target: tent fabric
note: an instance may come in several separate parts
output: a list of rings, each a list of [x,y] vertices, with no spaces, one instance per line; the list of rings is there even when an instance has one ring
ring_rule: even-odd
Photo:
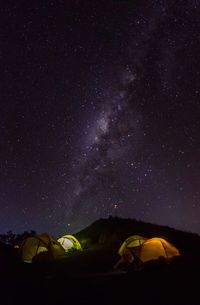
[[[145,242],[146,238],[138,235],[135,235],[128,237],[123,243],[119,249],[118,253],[119,253],[120,257],[121,256],[123,255],[125,250],[128,248],[132,248],[140,246]]]
[[[81,250],[82,248],[80,243],[74,236],[70,235],[65,235],[61,237],[57,240],[61,245],[64,249],[65,251],[74,250]]]
[[[26,238],[23,242],[19,250],[21,257],[24,262],[31,263],[35,260],[37,260],[44,259],[49,261],[58,259],[59,258],[63,255],[64,255],[64,251],[60,244],[53,238],[46,234],[42,234],[44,235],[37,235],[30,237]]]
[[[126,241],[123,243],[118,252],[121,256],[123,256],[125,260],[131,262],[134,257],[138,259],[142,262],[144,263],[148,261],[160,259],[169,259],[175,256],[179,256],[180,254],[178,249],[173,245],[167,241],[165,239],[156,237],[149,239],[144,240],[146,239],[141,240],[136,238],[130,237],[130,239],[124,240]],[[126,242],[127,240],[131,241],[130,242]],[[123,246],[124,243],[125,243],[124,249]]]
[[[162,258],[169,259],[175,256],[179,256],[180,254],[178,249],[170,243],[164,239],[155,237],[155,238],[148,239],[148,240],[143,243],[139,256],[139,257],[142,262],[146,262],[151,260],[158,259]]]

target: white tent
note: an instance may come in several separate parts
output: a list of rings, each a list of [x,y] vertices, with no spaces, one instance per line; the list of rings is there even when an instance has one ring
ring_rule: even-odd
[[[80,243],[74,236],[70,235],[65,235],[61,237],[57,240],[59,242],[66,252],[69,252],[75,250],[81,250],[82,248]]]

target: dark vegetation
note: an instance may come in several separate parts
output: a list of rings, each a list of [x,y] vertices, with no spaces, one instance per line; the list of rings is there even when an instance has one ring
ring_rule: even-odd
[[[8,232],[4,234],[0,234],[0,241],[5,244],[8,245],[12,246],[16,245],[20,245],[24,239],[30,236],[34,236],[36,233],[36,232],[32,230],[33,231],[26,231],[21,234],[16,234],[11,231],[8,231]]]
[[[101,219],[95,222],[90,226],[75,234],[77,238],[81,241],[84,247],[84,251],[66,254],[66,257],[56,262],[28,264],[22,263],[13,246],[18,241],[23,240],[18,236],[18,240],[7,236],[6,243],[0,243],[0,270],[1,304],[24,304],[28,305],[37,304],[68,304],[69,302],[75,304],[123,304],[155,304],[178,305],[189,304],[200,304],[200,299],[198,291],[198,279],[200,272],[200,237],[196,234],[180,231],[167,227],[150,224],[130,219],[110,218],[108,219]],[[142,235],[148,237],[163,237],[176,246],[181,251],[181,256],[176,258],[169,264],[157,261],[148,263],[144,269],[138,272],[130,270],[126,273],[113,271],[113,266],[119,258],[117,251],[124,239],[133,234]],[[28,234],[35,234],[35,232],[28,232]]]

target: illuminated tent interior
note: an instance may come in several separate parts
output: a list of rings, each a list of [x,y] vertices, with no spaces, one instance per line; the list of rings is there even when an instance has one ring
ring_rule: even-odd
[[[147,239],[148,240],[136,239],[131,241],[123,247],[124,244],[128,239],[123,243],[118,252],[121,256],[125,254],[125,250],[129,249],[132,254],[132,255],[137,257],[141,260],[140,261],[144,263],[148,261],[155,260],[163,258],[165,259],[169,259],[175,256],[179,256],[180,254],[178,249],[170,243],[164,239],[163,238],[153,237],[155,238]],[[131,245],[132,242],[132,247]]]
[[[64,250],[58,241],[46,234],[41,234],[43,235],[37,235],[30,237],[26,238],[23,242],[19,250],[19,252],[23,261],[29,263],[33,263],[31,262],[36,261],[45,260],[50,261],[59,259],[60,257],[64,255]]]
[[[133,235],[133,236],[128,237],[123,243],[120,248],[118,252],[120,256],[122,256],[126,248],[132,248],[140,246],[144,243],[147,238],[137,235]]]
[[[80,243],[74,236],[70,235],[65,235],[61,237],[57,240],[63,248],[64,248],[65,252],[70,252],[76,250],[82,250],[81,244]]]

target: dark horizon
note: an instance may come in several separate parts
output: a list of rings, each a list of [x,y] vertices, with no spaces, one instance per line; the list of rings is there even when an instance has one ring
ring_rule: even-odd
[[[8,230],[4,232],[0,232],[0,235],[4,235],[12,233],[12,234],[17,235],[21,235],[26,232],[29,233],[33,232],[35,234],[47,234],[55,238],[58,238],[66,234],[70,234],[75,235],[88,228],[96,222],[104,220],[109,221],[113,219],[116,220],[117,218],[120,222],[120,220],[134,221],[137,223],[143,223],[144,225],[148,225],[158,227],[175,230],[177,232],[187,233],[196,235],[200,237],[200,235],[199,233],[188,230],[184,230],[180,228],[175,228],[171,226],[158,224],[159,223],[154,223],[141,220],[142,219],[126,218],[122,218],[117,216],[113,216],[111,215],[106,218],[100,218],[95,220],[84,227],[77,231],[69,231],[71,230],[67,228],[67,229],[56,233],[51,231],[37,231],[33,229],[35,228],[28,228],[23,231],[19,232],[15,232],[12,230]],[[139,233],[137,232],[131,232],[134,233]]]

